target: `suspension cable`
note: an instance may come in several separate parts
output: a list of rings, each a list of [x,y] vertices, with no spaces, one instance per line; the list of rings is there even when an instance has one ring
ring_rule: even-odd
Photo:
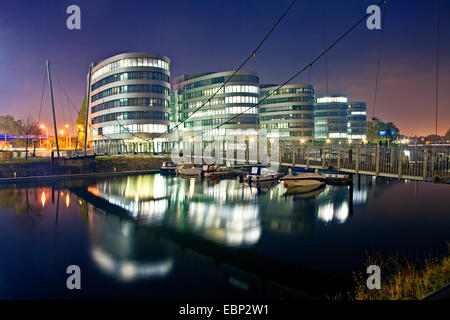
[[[216,90],[214,94],[199,107],[191,113],[184,119],[179,123],[172,128],[169,127],[167,131],[160,134],[155,138],[157,138],[169,132],[178,127],[189,119],[190,117],[201,109],[211,101],[225,86],[242,68],[256,53],[260,49],[263,44],[269,37],[276,28],[287,14],[296,2],[298,0],[293,0],[278,19],[268,32],[251,53],[240,65],[226,81]]]
[[[320,59],[329,51],[337,45],[342,40],[349,34],[370,15],[367,13],[363,16],[346,31],[337,39],[313,60],[295,74],[288,79],[274,90],[272,91],[266,96],[261,100],[257,103],[251,106],[242,112],[232,117],[226,121],[214,128],[212,128],[217,129],[233,120],[239,116],[245,113],[251,109],[259,106],[261,102],[265,101],[265,100],[298,76],[306,70]],[[388,0],[383,0],[378,3],[378,7],[379,6],[384,3],[386,4]],[[208,130],[204,131],[205,134],[207,132],[213,129]]]
[[[372,115],[372,124],[375,119],[375,114],[377,95],[378,90],[381,64],[382,49],[383,41],[383,37],[385,26],[386,16],[387,10],[387,6],[385,6],[385,10],[384,17],[382,17],[382,24],[379,43],[378,54],[377,69],[375,85],[374,96],[373,106]]]

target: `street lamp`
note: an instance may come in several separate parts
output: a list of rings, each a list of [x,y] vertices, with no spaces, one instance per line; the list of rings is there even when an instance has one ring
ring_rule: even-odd
[[[66,149],[68,145],[69,150],[71,146],[69,145],[71,144],[70,141],[70,136],[69,125],[67,124],[65,124],[65,127],[68,134],[67,133],[66,140]]]
[[[41,124],[40,127],[42,130],[46,130],[46,139],[47,149],[49,148],[48,139],[48,127],[43,124]]]
[[[63,138],[64,132],[64,130],[60,130],[60,132],[59,132],[61,136],[61,138]],[[62,141],[64,141],[63,139]]]

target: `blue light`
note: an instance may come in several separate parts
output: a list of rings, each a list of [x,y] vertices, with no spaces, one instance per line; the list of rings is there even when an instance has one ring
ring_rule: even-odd
[[[385,136],[386,135],[386,131],[385,130],[381,130],[379,133],[380,136]]]

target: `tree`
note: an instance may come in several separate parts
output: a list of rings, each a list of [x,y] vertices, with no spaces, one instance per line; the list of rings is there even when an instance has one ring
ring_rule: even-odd
[[[17,122],[17,126],[19,133],[26,136],[25,144],[26,152],[25,150],[26,159],[27,161],[28,157],[28,148],[31,134],[32,135],[37,135],[41,134],[41,130],[37,122],[30,116],[29,116],[22,120],[18,120]]]
[[[18,127],[17,122],[14,117],[10,115],[5,115],[7,116],[0,116],[0,132],[4,134],[18,134],[19,132],[17,131]]]
[[[374,121],[367,121],[367,140],[371,143],[377,143],[380,141],[392,141],[396,139],[400,136],[400,132],[398,128],[395,124],[391,122],[385,123],[375,117]],[[380,135],[380,131],[385,131],[385,135]]]
[[[78,143],[77,147],[81,147],[80,148],[84,147],[84,130],[86,118],[86,111],[87,97],[85,97],[79,110],[76,122],[78,133],[77,137],[78,141]]]
[[[449,128],[445,135],[445,139],[446,141],[450,141],[450,128]]]

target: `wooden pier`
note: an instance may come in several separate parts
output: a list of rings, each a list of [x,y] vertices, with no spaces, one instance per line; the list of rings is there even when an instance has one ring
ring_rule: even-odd
[[[269,164],[287,167],[293,167],[309,169],[333,170],[350,173],[385,177],[427,181],[436,181],[450,183],[450,146],[426,146],[402,145],[384,146],[359,144],[347,145],[333,144],[318,146],[306,144],[287,142],[279,145],[279,155],[266,157],[273,160]],[[238,158],[235,153],[235,158],[220,158],[219,163],[241,167],[261,163],[259,153],[253,157],[249,156],[250,152],[246,151],[245,158]],[[205,160],[211,162],[211,158],[193,156],[194,161],[201,163]]]

